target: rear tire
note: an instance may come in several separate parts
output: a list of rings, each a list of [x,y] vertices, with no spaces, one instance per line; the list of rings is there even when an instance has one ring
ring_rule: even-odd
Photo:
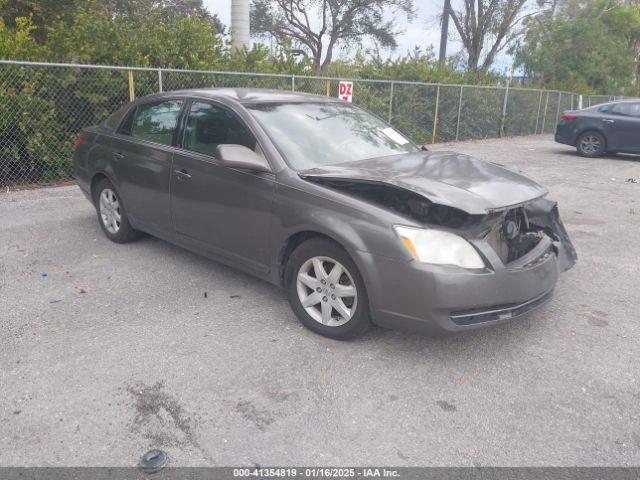
[[[576,142],[576,149],[581,156],[592,158],[601,156],[604,154],[606,145],[606,140],[602,134],[596,131],[588,131],[579,136]]]
[[[118,193],[112,183],[104,177],[96,186],[94,193],[94,202],[96,209],[99,224],[107,238],[116,243],[126,243],[142,237],[141,232],[133,229],[130,224],[128,219],[126,210]]]
[[[358,337],[371,327],[368,301],[364,283],[355,263],[343,248],[329,239],[321,238],[313,238],[299,245],[289,258],[285,273],[285,282],[289,303],[302,324],[311,330],[324,336],[338,340],[348,340]]]

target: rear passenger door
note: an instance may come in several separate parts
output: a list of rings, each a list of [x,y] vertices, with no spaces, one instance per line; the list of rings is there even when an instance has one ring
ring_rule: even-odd
[[[174,227],[183,242],[189,243],[199,250],[227,260],[244,269],[260,275],[267,273],[269,263],[268,246],[275,177],[270,173],[229,168],[219,164],[215,156],[216,148],[219,144],[234,144],[243,145],[257,152],[261,151],[253,134],[238,116],[225,106],[209,101],[193,100],[183,122],[184,127],[179,150],[175,152],[171,182],[171,210]]]
[[[177,122],[185,102],[182,98],[165,100],[141,104],[132,110],[124,120],[112,142],[112,172],[130,218],[134,226],[153,234],[164,235],[171,233],[170,196],[170,184],[172,159],[175,148],[175,141]]]
[[[603,119],[605,123],[605,132],[607,137],[608,149],[612,151],[616,151],[636,153],[640,153],[640,102],[622,102],[613,106],[610,111],[610,115]]]

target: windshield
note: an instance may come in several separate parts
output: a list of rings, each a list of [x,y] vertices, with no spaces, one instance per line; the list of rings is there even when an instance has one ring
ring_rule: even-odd
[[[297,170],[301,170],[353,161],[417,151],[417,147],[401,134],[374,116],[360,109],[347,104],[333,103],[286,103],[282,104],[262,104],[246,106],[280,150],[291,167]]]

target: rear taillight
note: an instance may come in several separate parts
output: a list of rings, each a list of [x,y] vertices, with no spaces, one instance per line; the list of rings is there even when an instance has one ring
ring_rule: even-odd
[[[85,142],[86,138],[85,134],[81,133],[80,133],[76,139],[75,144],[75,148],[76,150]]]
[[[578,118],[576,115],[572,115],[566,114],[559,117],[563,120],[569,122],[576,120]]]

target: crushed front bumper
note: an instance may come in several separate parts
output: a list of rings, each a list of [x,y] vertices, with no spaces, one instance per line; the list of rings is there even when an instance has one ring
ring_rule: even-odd
[[[560,263],[556,253],[547,254],[539,261],[533,257],[538,251],[531,251],[529,265],[521,268],[511,268],[504,266],[488,243],[474,242],[475,246],[494,267],[475,271],[466,270],[461,267],[430,265],[414,261],[403,262],[363,253],[359,254],[359,263],[365,263],[365,278],[373,322],[385,327],[417,331],[443,331],[456,332],[509,321],[534,310],[548,301],[561,271]],[[553,249],[550,239],[547,244]]]
[[[531,221],[548,232],[532,250],[515,261],[504,264],[496,252],[485,239],[470,241],[484,259],[488,267],[480,270],[468,270],[460,267],[433,265],[413,261],[404,261],[358,252],[357,261],[365,279],[371,310],[372,320],[380,326],[418,331],[443,331],[456,332],[506,322],[532,312],[547,303],[551,298],[560,273],[572,267],[577,257],[567,233],[559,218],[556,203],[546,199],[539,199],[526,206]]]

